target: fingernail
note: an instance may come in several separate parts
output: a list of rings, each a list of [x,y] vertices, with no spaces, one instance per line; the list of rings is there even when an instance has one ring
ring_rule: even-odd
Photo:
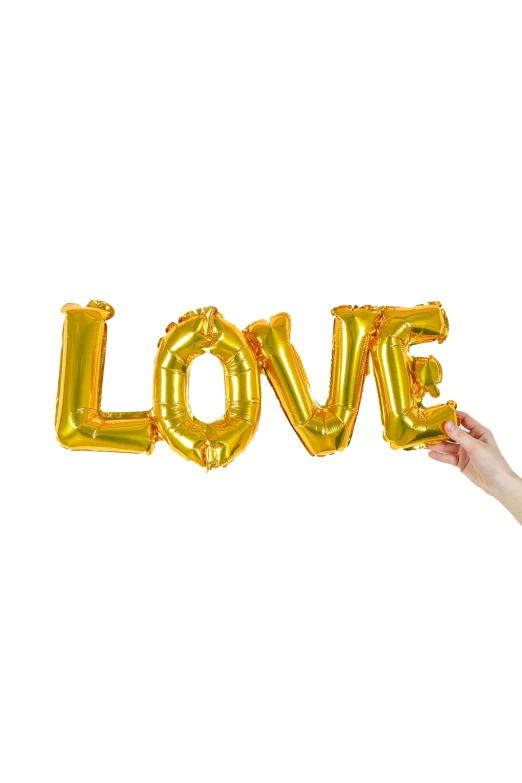
[[[457,427],[456,426],[453,422],[449,421],[448,421],[444,423],[444,429],[450,433],[456,431]]]

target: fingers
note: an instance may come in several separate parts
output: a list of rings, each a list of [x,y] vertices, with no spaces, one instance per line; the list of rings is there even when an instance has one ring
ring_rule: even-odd
[[[465,450],[469,452],[476,448],[477,444],[477,440],[470,434],[450,421],[446,421],[443,425],[445,433],[454,441],[462,446]]]
[[[487,442],[488,436],[492,436],[490,430],[480,423],[469,414],[463,411],[458,410],[457,413],[460,418],[462,425],[468,430],[474,438],[483,440]]]
[[[453,466],[457,466],[459,461],[456,454],[443,453],[435,450],[428,451],[428,456],[433,459],[437,461],[452,465]]]
[[[442,442],[431,447],[431,451],[442,453],[453,454],[458,455],[460,447],[457,443]]]

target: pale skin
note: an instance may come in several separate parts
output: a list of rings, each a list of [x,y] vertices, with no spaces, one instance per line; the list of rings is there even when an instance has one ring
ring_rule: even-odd
[[[503,456],[491,431],[466,412],[457,411],[461,422],[460,427],[448,421],[444,423],[444,429],[450,440],[430,448],[429,455],[434,460],[458,467],[463,474],[478,487],[498,500],[516,519],[522,526],[522,478],[513,471]]]

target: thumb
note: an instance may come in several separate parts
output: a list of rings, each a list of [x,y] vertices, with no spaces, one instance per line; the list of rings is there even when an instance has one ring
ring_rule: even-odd
[[[457,425],[450,421],[446,421],[443,425],[444,430],[451,439],[460,445],[467,451],[471,451],[477,445],[477,441],[467,432]]]

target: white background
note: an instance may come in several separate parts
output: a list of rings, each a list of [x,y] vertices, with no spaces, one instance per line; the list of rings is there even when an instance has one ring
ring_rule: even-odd
[[[117,309],[109,328],[104,410],[149,408],[155,347],[166,325],[188,310],[213,303],[238,327],[284,310],[292,314],[292,335],[319,401],[327,397],[333,306],[340,304],[409,305],[439,299],[450,315],[450,336],[444,345],[430,347],[444,367],[441,402],[451,399],[492,428],[513,468],[522,471],[520,404],[521,213],[522,203],[522,18],[518,2],[126,2],[96,2],[5,3],[0,26],[1,87],[2,347],[3,520],[0,529],[0,777],[4,783],[142,783],[412,781],[520,781],[522,716],[522,530],[510,516],[451,467],[430,461],[425,452],[395,453],[383,442],[374,381],[369,377],[352,443],[344,453],[318,460],[307,455],[263,378],[263,412],[255,441],[229,468],[207,474],[159,443],[152,457],[68,452],[55,441],[53,422],[64,303],[104,299]],[[190,396],[195,414],[210,421],[223,412],[222,372],[216,358],[195,362]]]

